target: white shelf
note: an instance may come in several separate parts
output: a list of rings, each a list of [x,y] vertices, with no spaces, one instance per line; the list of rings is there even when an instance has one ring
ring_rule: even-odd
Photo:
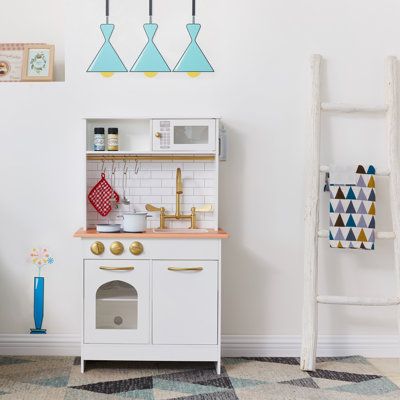
[[[141,119],[134,120],[126,119],[105,119],[103,120],[86,120],[86,149],[88,154],[92,153],[96,154],[101,153],[104,155],[117,154],[122,154],[126,151],[128,153],[135,149],[135,154],[151,151],[150,121]],[[107,136],[108,128],[118,128],[119,132],[118,136],[119,146],[119,152],[110,152],[106,151],[102,152],[93,152],[94,138],[94,129],[97,127],[102,127],[105,131],[105,144],[107,149]]]
[[[131,156],[139,155],[144,156],[161,156],[182,155],[218,155],[218,144],[211,146],[198,146],[197,150],[182,151],[176,150],[154,151],[152,135],[151,119],[117,119],[100,118],[96,119],[85,119],[86,131],[86,156],[102,156],[106,157],[130,155]],[[107,150],[108,128],[118,128],[119,151],[94,151],[94,132],[95,128],[104,128],[105,147]]]
[[[179,115],[181,116],[167,115],[152,114],[150,115],[124,115],[102,116],[95,116],[83,117],[82,119],[86,121],[100,121],[115,120],[113,121],[120,120],[147,120],[149,121],[153,119],[170,119],[179,120],[186,119],[184,120],[191,119],[212,119],[219,120],[223,118],[220,116],[205,116],[189,115],[185,116]]]
[[[98,301],[115,302],[137,302],[138,300],[138,298],[137,297],[127,296],[114,296],[116,297],[103,298],[99,298],[95,299]]]
[[[44,85],[42,86],[51,85],[65,85],[65,80],[61,81],[1,81],[0,84],[3,85],[11,85],[11,86],[15,84],[19,86],[27,86],[31,85],[35,86],[39,86]]]
[[[171,156],[178,155],[216,155],[216,152],[177,152],[179,151],[171,152],[166,152],[156,151],[158,152],[150,151],[86,151],[86,155],[110,156],[119,156],[128,155],[132,156],[139,155],[144,155],[155,156],[153,155],[161,156],[166,155]]]
[[[136,296],[133,292],[132,294],[130,289],[109,289],[108,293],[104,293],[99,297],[95,299],[98,301],[137,301],[138,299],[137,294]]]

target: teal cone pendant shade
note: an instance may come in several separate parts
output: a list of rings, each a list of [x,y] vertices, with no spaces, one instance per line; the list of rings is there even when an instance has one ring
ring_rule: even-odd
[[[196,41],[198,35],[202,25],[195,23],[191,23],[186,26],[190,36],[191,40],[190,44],[185,51],[183,55],[175,67],[173,72],[186,72],[190,76],[194,77],[198,76],[202,72],[214,72],[214,70],[204,54]]]
[[[143,72],[147,76],[151,77],[156,75],[156,73],[161,72],[170,72],[171,70],[158,49],[153,40],[157,30],[159,26],[155,23],[147,23],[143,26],[148,39],[148,41],[138,58],[132,67],[131,72]]]
[[[94,72],[101,73],[105,76],[110,76],[116,72],[127,72],[126,68],[122,61],[110,42],[110,38],[116,25],[106,23],[108,24],[101,24],[100,28],[103,34],[105,40],[101,48],[90,66],[86,72]]]

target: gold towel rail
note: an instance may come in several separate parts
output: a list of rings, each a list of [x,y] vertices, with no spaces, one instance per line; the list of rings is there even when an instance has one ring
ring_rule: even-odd
[[[201,161],[211,161],[215,160],[215,155],[160,155],[135,155],[131,154],[127,155],[119,154],[121,155],[109,154],[111,155],[105,154],[100,155],[92,154],[88,154],[86,158],[91,161],[106,161],[108,160],[113,161],[117,160],[126,161],[130,160],[147,161],[153,160],[180,161],[192,161],[196,160]]]

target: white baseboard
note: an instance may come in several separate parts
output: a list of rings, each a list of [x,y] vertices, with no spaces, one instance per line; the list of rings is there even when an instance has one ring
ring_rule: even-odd
[[[400,336],[394,335],[320,335],[318,339],[317,355],[323,357],[343,356],[352,355],[361,355],[367,357],[395,358],[400,357]],[[255,357],[299,357],[301,349],[301,335],[252,335],[247,336],[239,335],[226,335],[222,337],[222,352],[224,357],[238,357],[242,356]]]
[[[34,355],[53,356],[57,355],[62,356],[75,356],[80,354],[80,347],[81,339],[80,335],[68,334],[32,334],[0,334],[0,355]]]
[[[396,335],[323,335],[319,337],[318,356],[333,356],[362,355],[368,357],[375,357],[400,358],[400,337]],[[301,337],[296,335],[222,335],[222,354],[226,357],[300,357]],[[47,355],[74,356],[80,354],[80,335],[68,334],[51,334],[41,335],[19,334],[0,334],[0,355]]]

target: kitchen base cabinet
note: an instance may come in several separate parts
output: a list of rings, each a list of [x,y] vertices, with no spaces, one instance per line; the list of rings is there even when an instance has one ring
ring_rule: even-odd
[[[228,236],[198,239],[170,238],[157,239],[147,238],[145,234],[119,234],[117,242],[106,235],[96,234],[88,237],[82,236],[83,250],[83,329],[81,353],[81,371],[84,372],[85,362],[89,360],[173,361],[216,361],[217,372],[220,373],[221,344],[220,325],[220,301],[221,239]],[[133,243],[140,239],[143,250],[138,256],[129,251]]]
[[[153,262],[153,344],[186,344],[217,345],[218,341],[218,262],[201,260],[201,261],[164,260]]]
[[[150,265],[149,261],[115,260],[100,261],[87,259],[84,263],[84,335],[85,343],[150,343]]]

